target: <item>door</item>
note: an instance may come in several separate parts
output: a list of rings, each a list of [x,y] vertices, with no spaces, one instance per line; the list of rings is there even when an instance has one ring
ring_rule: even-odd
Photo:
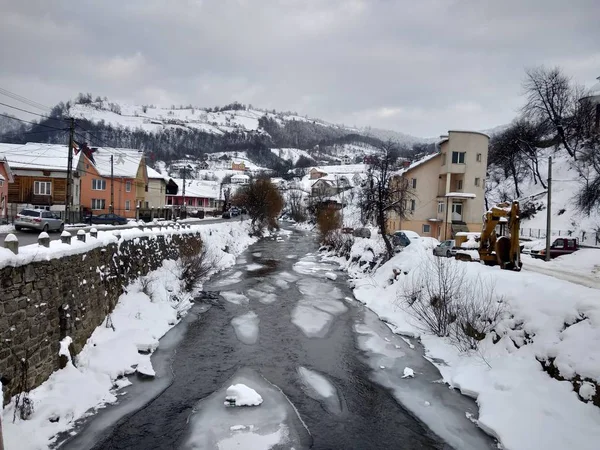
[[[462,222],[463,207],[462,203],[452,203],[452,211],[451,209],[452,215],[452,221],[455,222]]]

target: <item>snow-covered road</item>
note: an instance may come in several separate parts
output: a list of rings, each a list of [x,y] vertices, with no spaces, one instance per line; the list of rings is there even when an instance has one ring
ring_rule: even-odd
[[[239,257],[235,266],[211,280],[204,289],[222,292],[219,299],[195,306],[190,317],[166,336],[174,345],[166,346],[152,358],[157,374],[156,380],[136,380],[125,390],[152,391],[152,399],[144,396],[144,407],[137,402],[134,409],[123,406],[135,400],[127,394],[119,405],[106,408],[80,427],[78,435],[63,444],[64,449],[241,448],[253,449],[276,448],[423,448],[492,449],[495,443],[466,417],[477,415],[476,403],[439,383],[438,370],[423,358],[422,348],[395,335],[353,297],[341,272],[335,272],[335,265],[320,262],[314,235],[296,231],[284,232],[280,236],[262,240]],[[228,407],[224,405],[227,387],[245,384],[261,397],[260,406]],[[174,339],[169,337],[179,329]]]

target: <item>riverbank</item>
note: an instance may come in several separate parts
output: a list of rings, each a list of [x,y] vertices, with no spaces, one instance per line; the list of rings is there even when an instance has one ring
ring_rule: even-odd
[[[597,344],[600,340],[600,305],[597,301],[598,291],[544,275],[524,271],[519,273],[449,259],[437,260],[423,244],[412,244],[379,268],[377,258],[381,245],[377,240],[357,238],[347,258],[330,255],[325,259],[334,260],[350,275],[355,297],[378,315],[393,332],[407,338],[418,338],[424,347],[427,359],[439,369],[445,383],[477,401],[479,408],[478,415],[467,414],[468,418],[510,450],[529,450],[537,448],[560,450],[566,448],[595,449],[600,438],[600,409],[592,403],[600,399],[596,387],[600,380],[600,351]],[[442,264],[448,274],[461,274],[461,282],[489,287],[482,288],[499,308],[500,314],[492,329],[482,336],[473,349],[466,351],[451,338],[435,336],[416,315],[408,300],[426,291],[427,280],[434,283],[436,267]],[[377,269],[372,272],[367,269],[371,263]]]
[[[164,261],[162,267],[126,287],[114,310],[94,332],[81,352],[71,361],[66,340],[56,352],[69,358],[66,367],[56,372],[43,384],[28,394],[33,409],[27,420],[23,420],[19,411],[15,412],[15,397],[3,412],[3,430],[6,449],[36,450],[49,448],[58,433],[64,433],[73,427],[77,420],[92,414],[98,409],[117,401],[119,390],[131,384],[126,376],[136,373],[152,378],[155,374],[150,359],[151,354],[158,348],[160,338],[183,319],[191,306],[193,293],[186,293],[182,289],[177,261]],[[235,264],[236,257],[257,239],[248,236],[248,224],[235,222],[196,226],[213,264],[211,275]]]

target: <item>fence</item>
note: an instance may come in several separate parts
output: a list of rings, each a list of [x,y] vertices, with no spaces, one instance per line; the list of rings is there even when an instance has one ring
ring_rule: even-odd
[[[580,245],[600,247],[600,230],[596,231],[592,231],[580,230],[576,232],[572,230],[556,230],[554,228],[551,232],[551,236],[561,236],[578,238]],[[520,228],[520,235],[522,238],[541,239],[545,239],[546,235],[546,229],[526,228]]]

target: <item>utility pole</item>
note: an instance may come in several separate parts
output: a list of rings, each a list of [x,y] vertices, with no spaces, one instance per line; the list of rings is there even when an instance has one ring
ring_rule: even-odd
[[[75,122],[73,117],[70,120],[69,134],[68,151],[67,176],[66,192],[65,207],[65,222],[70,224],[70,214],[72,202],[72,175],[73,153],[73,145],[75,126]]]
[[[111,168],[111,184],[110,188],[111,190],[110,209],[110,213],[114,213],[114,167],[113,163],[114,155],[111,154],[110,158]]]
[[[187,217],[185,214],[186,207],[185,206],[185,198],[186,180],[187,166],[184,166],[183,173],[183,179],[182,198],[182,206],[184,213],[184,217],[181,218],[186,218]],[[180,218],[182,215],[182,213],[180,211]]]
[[[548,163],[547,198],[547,216],[546,239],[546,249],[545,260],[550,261],[551,232],[551,202],[552,180],[552,158],[551,155],[548,159]]]

